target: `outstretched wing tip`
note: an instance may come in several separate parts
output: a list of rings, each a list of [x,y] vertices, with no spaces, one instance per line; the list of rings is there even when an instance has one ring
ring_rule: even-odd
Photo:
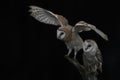
[[[29,12],[33,12],[35,10],[42,10],[43,8],[33,5],[31,5],[30,4],[29,9],[30,7]]]
[[[30,5],[29,8],[35,7],[34,6],[34,5]]]
[[[60,24],[55,14],[50,11],[47,10],[43,8],[35,6],[36,5],[30,5],[29,8],[31,8],[27,11],[30,12],[30,16],[34,17],[34,18],[40,22],[53,25],[59,25]]]
[[[107,35],[106,35],[104,39],[107,41],[109,41],[109,39]]]
[[[31,9],[36,7],[38,7],[34,5],[30,5],[29,8],[31,8]]]
[[[30,5],[29,8],[31,8],[27,11],[29,12],[33,12],[33,8],[36,7],[34,5]]]

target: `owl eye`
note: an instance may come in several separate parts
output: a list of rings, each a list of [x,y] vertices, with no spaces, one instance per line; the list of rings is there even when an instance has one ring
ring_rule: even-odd
[[[85,48],[85,51],[89,51],[90,50],[92,45],[88,44]]]
[[[91,45],[88,45],[88,47],[91,47]]]
[[[64,34],[64,33],[63,31],[60,35],[60,36]]]

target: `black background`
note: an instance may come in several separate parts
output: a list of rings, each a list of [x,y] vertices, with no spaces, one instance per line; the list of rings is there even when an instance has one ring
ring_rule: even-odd
[[[1,42],[2,46],[0,55],[1,73],[2,74],[0,78],[4,78],[0,80],[7,80],[7,78],[10,80],[61,80],[65,79],[70,80],[80,80],[81,78],[77,69],[64,58],[64,55],[67,54],[67,50],[65,44],[61,41],[57,39],[56,38],[56,30],[58,27],[41,23],[39,22],[29,15],[30,13],[28,12],[30,4],[31,5],[36,5],[49,10],[55,13],[60,14],[67,18],[69,21],[70,25],[75,25],[78,21],[83,20],[90,23],[95,25],[101,30],[108,35],[109,39],[109,41],[107,41],[103,40],[100,36],[95,33],[94,31],[86,32],[80,34],[83,39],[93,39],[97,42],[100,49],[102,53],[104,61],[103,64],[103,72],[101,75],[101,80],[115,80],[115,79],[119,80],[119,75],[120,51],[119,53],[120,46],[119,48],[120,43],[119,42],[120,38],[119,33],[120,35],[119,28],[120,23],[119,20],[120,16],[118,12],[119,11],[118,2],[112,1],[102,1],[98,0],[94,1],[88,0],[90,1],[80,0],[10,0],[8,1],[4,0],[1,9],[0,14],[1,12],[1,22],[0,22],[2,30],[1,37]],[[78,54],[77,59],[81,60],[80,59],[80,55],[82,54]],[[74,54],[71,54],[71,58],[72,56]]]

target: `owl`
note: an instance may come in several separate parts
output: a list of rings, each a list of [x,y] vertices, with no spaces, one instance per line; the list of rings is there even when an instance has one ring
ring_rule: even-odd
[[[67,56],[69,56],[73,49],[74,51],[74,59],[76,59],[77,52],[81,49],[82,49],[83,39],[79,36],[79,32],[86,31],[94,30],[96,32],[103,38],[106,40],[108,40],[107,35],[105,34],[94,26],[95,25],[92,25],[84,21],[79,21],[74,27],[70,25],[69,24],[67,19],[61,15],[55,14],[52,12],[42,8],[35,6],[30,6],[30,8],[29,12],[31,13],[30,15],[40,22],[47,24],[52,24],[50,25],[58,26],[57,33],[57,39],[64,41],[67,47],[68,51]]]
[[[101,73],[102,71],[102,59],[103,61],[101,53],[98,47],[96,42],[93,40],[87,39],[89,40],[85,40],[83,44],[83,49],[84,53],[83,54],[83,64],[88,73],[97,73],[97,71],[98,69]]]

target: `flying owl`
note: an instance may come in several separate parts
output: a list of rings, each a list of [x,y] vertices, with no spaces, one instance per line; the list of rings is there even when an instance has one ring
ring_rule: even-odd
[[[70,25],[69,24],[67,19],[61,15],[55,14],[50,11],[47,10],[36,6],[30,6],[30,8],[29,12],[31,12],[31,16],[33,17],[40,22],[42,22],[48,24],[54,25],[56,26],[60,26],[57,30],[57,38],[60,40],[64,41],[67,47],[68,51],[67,55],[68,57],[74,48],[74,60],[76,57],[77,53],[81,48],[82,50],[82,45],[83,41],[81,37],[80,37],[78,33],[84,31],[88,31],[93,30],[97,33],[103,38],[106,40],[108,40],[107,35],[105,34],[94,26],[94,25],[89,24],[84,21],[79,21],[74,27]]]
[[[87,39],[89,40],[85,40],[83,44],[83,52],[84,50],[83,57],[83,62],[84,66],[88,73],[97,73],[97,71],[98,69],[101,73],[102,71],[102,56],[100,51],[98,47],[96,42],[93,40]]]

